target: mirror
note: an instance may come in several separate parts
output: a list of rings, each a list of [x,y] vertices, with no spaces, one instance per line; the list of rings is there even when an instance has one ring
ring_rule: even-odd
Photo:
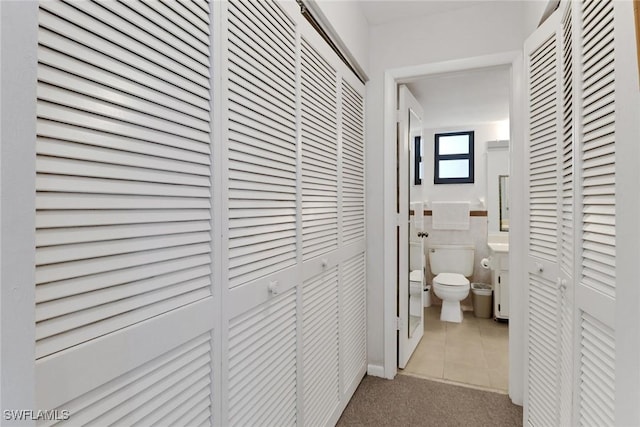
[[[500,231],[509,232],[509,214],[508,189],[509,175],[499,175],[499,219]]]
[[[409,143],[413,142],[414,156],[413,181],[414,185],[420,185],[422,176],[422,158],[418,159],[418,149],[421,148],[422,136],[422,122],[419,116],[411,109],[409,109]],[[409,281],[408,285],[409,287],[409,301],[408,305],[409,313],[408,337],[413,338],[417,328],[422,325],[423,308],[422,293],[422,283],[417,283]],[[413,254],[412,251],[422,252],[422,244],[416,245],[411,245],[412,239],[409,235],[409,252],[410,260],[416,257],[424,259],[424,254]],[[409,273],[413,269],[409,265]]]

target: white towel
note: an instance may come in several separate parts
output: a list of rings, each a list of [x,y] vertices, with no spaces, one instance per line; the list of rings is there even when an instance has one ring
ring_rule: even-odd
[[[411,210],[413,210],[414,214],[414,224],[415,230],[419,232],[424,230],[424,204],[421,202],[412,202],[410,205]]]
[[[469,230],[470,224],[469,216],[470,212],[470,202],[432,202],[432,225],[433,229],[444,230]]]

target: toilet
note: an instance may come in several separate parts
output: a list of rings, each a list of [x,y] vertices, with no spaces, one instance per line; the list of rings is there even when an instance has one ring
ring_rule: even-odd
[[[431,245],[428,254],[431,271],[435,276],[433,280],[433,288],[436,296],[442,299],[442,306],[440,320],[450,322],[460,323],[463,319],[463,315],[460,302],[468,296],[470,289],[470,283],[468,279],[473,274],[474,260],[474,247],[470,245]]]

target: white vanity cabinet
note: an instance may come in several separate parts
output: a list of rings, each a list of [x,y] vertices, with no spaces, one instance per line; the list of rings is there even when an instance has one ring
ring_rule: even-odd
[[[502,243],[488,243],[491,250],[491,274],[494,293],[494,317],[497,319],[509,319],[509,277],[508,244]]]

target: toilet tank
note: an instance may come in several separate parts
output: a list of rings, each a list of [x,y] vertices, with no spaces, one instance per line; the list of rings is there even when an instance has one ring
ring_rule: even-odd
[[[466,277],[471,277],[474,269],[474,256],[475,248],[471,245],[436,245],[430,245],[428,252],[429,262],[432,274],[436,275],[442,273],[456,273],[461,274]]]

